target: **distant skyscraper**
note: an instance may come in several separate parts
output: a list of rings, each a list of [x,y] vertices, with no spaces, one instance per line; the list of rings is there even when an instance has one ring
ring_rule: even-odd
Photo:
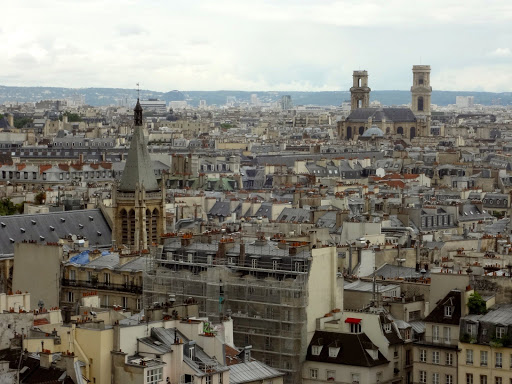
[[[226,103],[227,106],[234,106],[236,103],[236,97],[234,96],[227,96]]]
[[[202,109],[206,108],[207,105],[206,100],[200,100],[199,103],[199,108]]]
[[[260,102],[257,94],[251,94],[251,105],[258,106]]]
[[[462,108],[474,107],[474,96],[456,96],[456,106]]]
[[[282,110],[288,110],[292,108],[293,107],[291,95],[283,95],[281,99],[281,106]]]

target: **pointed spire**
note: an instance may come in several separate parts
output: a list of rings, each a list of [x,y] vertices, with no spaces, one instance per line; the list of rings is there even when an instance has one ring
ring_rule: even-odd
[[[142,124],[142,108],[138,98],[134,111],[134,121],[135,127],[131,141],[127,159],[119,187],[119,191],[134,192],[138,185],[141,189],[143,186],[146,191],[155,191],[160,189],[155,176],[152,162],[149,153],[144,135]]]
[[[136,105],[134,109],[134,125],[137,126],[142,126],[143,121],[142,116],[142,108],[140,104],[139,98],[138,97]]]

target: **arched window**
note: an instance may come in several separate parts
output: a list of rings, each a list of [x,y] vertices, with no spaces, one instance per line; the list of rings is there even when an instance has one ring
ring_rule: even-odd
[[[418,84],[421,85],[425,84],[424,83],[424,79],[423,76],[420,76],[418,80]]]
[[[420,96],[419,98],[418,96],[417,103],[417,110],[419,111],[423,111],[424,109],[424,101],[422,96]]]
[[[364,132],[364,128],[365,127],[361,126],[359,128],[359,135],[362,135]]]
[[[390,134],[391,130],[390,127],[387,127],[386,130],[386,134]]]
[[[347,140],[351,139],[352,137],[352,127],[350,126],[348,126],[346,132],[346,136]]]
[[[151,242],[157,244],[158,242],[158,225],[159,211],[155,208],[152,213],[151,224]]]
[[[147,239],[148,247],[151,243],[152,234],[151,229],[151,219],[152,213],[151,215],[151,210],[147,209],[146,208],[145,221],[145,226],[147,237]]]
[[[134,209],[129,210],[128,219],[128,224],[129,222],[128,228],[129,232],[128,233],[128,239],[127,244],[133,246],[135,245],[135,231],[136,227],[135,222],[135,213]]]
[[[402,134],[402,136],[404,132],[402,127],[398,127],[397,130],[397,134]]]
[[[416,129],[415,127],[411,127],[410,130],[410,139],[413,139],[416,135]]]
[[[128,239],[129,231],[128,226],[129,226],[127,213],[125,209],[122,209],[120,213],[121,221],[121,234],[122,244],[128,244]]]
[[[362,99],[358,99],[357,102],[357,108],[362,108]]]
[[[361,87],[362,81],[362,79],[360,78],[358,78],[358,87]]]

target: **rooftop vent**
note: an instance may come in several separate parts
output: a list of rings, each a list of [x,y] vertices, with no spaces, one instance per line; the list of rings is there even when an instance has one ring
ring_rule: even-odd
[[[51,226],[49,226],[49,227],[51,231],[55,231],[55,227]]]
[[[92,221],[94,220],[94,217],[90,216],[89,215],[89,220]]]
[[[20,230],[23,234],[24,233],[26,232],[24,228],[20,228]]]
[[[100,236],[103,234],[99,231],[97,231],[97,235]]]
[[[62,222],[63,222],[67,221],[63,218],[60,218],[61,223]]]
[[[3,222],[0,223],[1,227],[6,227],[6,224]]]
[[[11,243],[15,243],[15,240],[13,238],[9,238],[9,240]]]
[[[36,225],[37,224],[35,220],[31,220],[32,225]]]
[[[45,240],[45,237],[43,236],[39,236],[40,240],[43,241]]]
[[[79,228],[82,229],[84,226],[81,224],[79,224]]]

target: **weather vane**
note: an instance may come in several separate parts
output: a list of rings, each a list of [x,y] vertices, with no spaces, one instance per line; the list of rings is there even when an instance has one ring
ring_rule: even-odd
[[[140,88],[139,83],[140,82],[136,83],[137,87],[138,99],[140,99]]]

